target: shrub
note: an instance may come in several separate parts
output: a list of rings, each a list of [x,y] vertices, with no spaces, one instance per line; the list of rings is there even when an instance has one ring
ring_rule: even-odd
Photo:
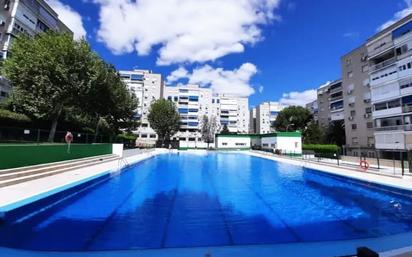
[[[304,150],[302,151],[312,151],[314,152],[316,157],[331,158],[337,158],[341,151],[341,149],[339,146],[335,145],[327,145],[315,144],[312,144],[308,145],[303,145],[302,149]]]
[[[13,125],[11,126],[18,125],[28,123],[32,122],[31,121],[31,119],[27,116],[23,114],[16,113],[8,110],[0,109],[0,118],[1,124],[8,125]]]

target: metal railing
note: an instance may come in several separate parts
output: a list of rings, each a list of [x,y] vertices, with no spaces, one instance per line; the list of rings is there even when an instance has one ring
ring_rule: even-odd
[[[375,130],[378,131],[412,131],[412,124],[408,124],[406,125],[399,125],[393,126],[379,127],[375,127]]]
[[[383,69],[387,67],[392,65],[397,62],[398,59],[395,57],[393,57],[377,64],[372,66],[371,68],[371,72],[377,71],[378,70]]]

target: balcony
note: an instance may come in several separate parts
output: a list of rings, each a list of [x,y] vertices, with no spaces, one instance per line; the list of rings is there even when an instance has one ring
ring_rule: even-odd
[[[372,73],[378,70],[380,70],[392,65],[394,65],[398,59],[395,57],[393,57],[389,59],[374,65],[371,68],[371,72],[369,73]]]
[[[339,95],[341,96],[331,97],[330,96],[329,101],[332,102],[343,100],[343,95]]]
[[[408,105],[404,105],[406,106],[402,106],[402,109],[403,113],[408,113],[412,112],[412,106]]]
[[[375,131],[407,131],[412,131],[412,124],[409,124],[405,125],[390,126],[382,127],[375,127]]]
[[[373,117],[376,118],[386,117],[399,115],[403,113],[402,108],[403,107],[397,107],[393,108],[386,109],[375,111],[373,113]]]

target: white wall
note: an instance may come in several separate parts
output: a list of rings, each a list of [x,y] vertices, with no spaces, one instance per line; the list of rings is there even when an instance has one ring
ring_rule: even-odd
[[[123,144],[113,144],[112,147],[112,154],[118,155],[119,157],[123,157]]]
[[[245,137],[227,136],[229,137],[222,136],[218,136],[216,142],[216,147],[219,149],[249,149],[251,146],[251,141],[250,137]]]
[[[291,153],[298,154],[302,154],[302,142],[301,137],[283,137],[280,136],[276,137],[264,137],[260,140],[262,140],[262,148],[271,148],[282,151],[282,153],[286,153],[287,154]]]

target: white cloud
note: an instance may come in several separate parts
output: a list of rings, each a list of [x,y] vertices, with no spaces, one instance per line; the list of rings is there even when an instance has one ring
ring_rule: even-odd
[[[57,14],[64,24],[66,25],[73,31],[75,40],[76,39],[80,39],[86,36],[86,31],[84,27],[81,15],[70,7],[70,6],[64,4],[58,0],[47,0],[48,3]]]
[[[377,31],[380,31],[390,26],[395,23],[399,20],[403,18],[412,13],[412,0],[404,0],[404,2],[406,5],[407,6],[403,9],[395,13],[392,19],[389,20],[377,28]]]
[[[258,91],[259,93],[263,93],[264,89],[264,87],[263,86],[259,86]]]
[[[238,69],[232,70],[225,70],[222,68],[212,68],[209,64],[195,69],[190,73],[185,68],[180,68],[172,72],[167,78],[167,83],[172,83],[183,79],[188,80],[188,84],[197,84],[203,87],[210,87],[215,93],[226,94],[230,94],[245,97],[252,95],[255,91],[253,87],[250,83],[251,78],[257,73],[257,69],[255,65],[250,63],[243,63]]]
[[[305,106],[306,104],[311,102],[317,99],[317,90],[315,89],[310,89],[300,92],[296,92],[284,93],[282,97],[279,101],[282,104],[289,106]]]
[[[269,23],[280,18],[274,12],[279,5],[280,0],[156,0],[94,0],[100,7],[100,26],[98,32],[98,38],[114,53],[119,54],[130,53],[136,51],[140,55],[149,55],[154,46],[158,51],[157,65],[168,65],[174,63],[188,63],[212,61],[231,53],[239,53],[244,51],[245,45],[252,45],[262,39],[261,26]]]

